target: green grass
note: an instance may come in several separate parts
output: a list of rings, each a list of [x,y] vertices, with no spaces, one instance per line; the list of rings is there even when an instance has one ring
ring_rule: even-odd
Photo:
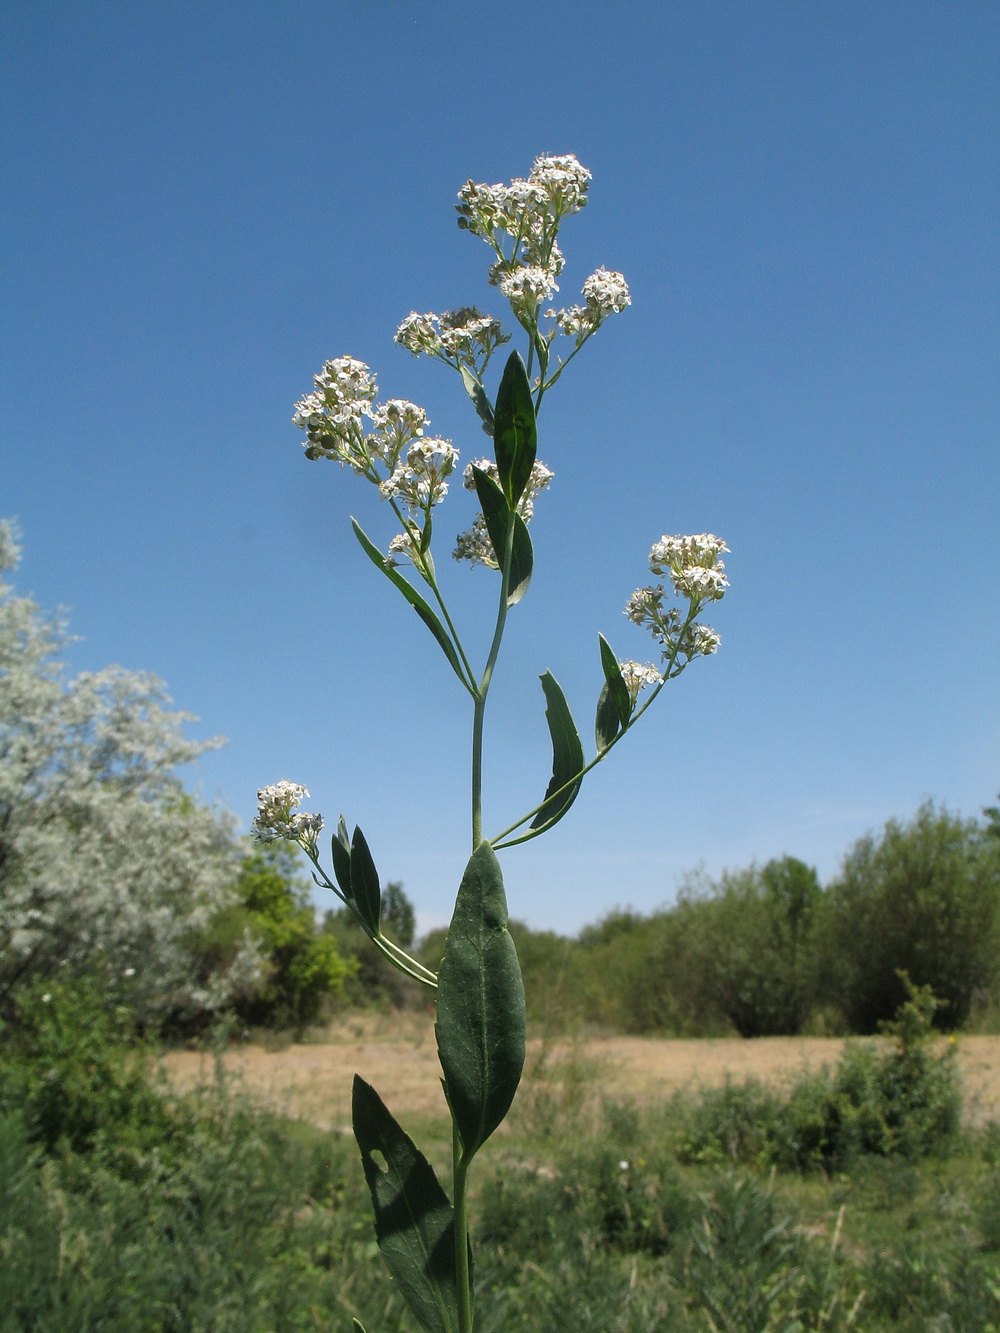
[[[965,1133],[939,1112],[955,1103],[947,1066],[913,1057],[906,1067],[912,1133],[879,1100],[888,1087],[899,1091],[900,1064],[849,1066],[782,1099],[752,1085],[686,1096],[646,1109],[593,1096],[601,1072],[579,1059],[530,1075],[507,1130],[488,1145],[474,1179],[479,1333],[796,1333],[800,1330],[959,1330],[1000,1333],[1000,1128]],[[72,1042],[73,1002],[37,1009],[35,1037],[25,1030],[0,1062],[0,1333],[292,1333],[349,1328],[356,1313],[371,1333],[417,1333],[377,1255],[357,1154],[350,1140],[261,1112],[221,1087],[196,1098],[173,1099],[135,1078],[137,1054],[123,1033],[95,1033],[86,1004],[76,1016],[89,1024],[89,1043]],[[803,1125],[856,1123],[852,1105],[870,1130],[827,1155],[788,1154]]]

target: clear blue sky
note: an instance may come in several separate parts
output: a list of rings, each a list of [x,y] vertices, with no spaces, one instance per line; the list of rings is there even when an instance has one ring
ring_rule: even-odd
[[[1000,789],[998,678],[997,95],[999,8],[976,0],[754,0],[512,4],[225,0],[212,4],[6,0],[0,19],[4,177],[0,512],[19,516],[27,543],[20,587],[71,611],[76,670],[116,663],[159,672],[202,734],[226,733],[229,747],[204,761],[191,783],[250,823],[257,785],[287,777],[310,786],[316,809],[363,825],[385,878],[402,878],[426,925],[445,919],[467,851],[467,708],[435,645],[353,543],[351,512],[381,541],[395,530],[371,489],[330,462],[304,462],[290,411],[325,358],[351,352],[377,370],[384,395],[413,398],[470,458],[484,440],[451,374],[391,343],[403,315],[475,302],[503,314],[485,279],[487,248],[455,227],[454,194],[466,178],[496,182],[527,172],[537,152],[574,152],[593,173],[590,206],[564,226],[564,298],[600,263],[627,274],[635,304],[600,332],[545,402],[539,453],[557,476],[535,519],[536,581],[513,617],[488,740],[488,828],[497,829],[540,799],[549,765],[538,672],[553,670],[590,737],[601,629],[622,655],[649,658],[646,638],[620,612],[660,534],[712,530],[729,541],[732,591],[711,616],[724,645],[668,689],[638,731],[594,775],[557,831],[504,857],[511,911],[535,926],[572,931],[620,903],[648,910],[672,898],[681,874],[794,853],[830,876],[853,839],[930,797],[971,816]],[[490,575],[442,561],[464,624],[481,627]],[[471,499],[458,490],[438,513],[444,547],[469,520]]]

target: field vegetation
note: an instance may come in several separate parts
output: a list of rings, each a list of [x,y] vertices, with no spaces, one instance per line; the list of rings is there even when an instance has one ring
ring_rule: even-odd
[[[915,987],[879,1043],[848,1044],[836,1065],[816,1068],[779,1084],[751,1079],[639,1101],[617,1094],[604,1069],[578,1047],[538,1047],[509,1130],[491,1143],[475,1203],[482,1260],[477,1271],[483,1331],[600,1329],[636,1333],[653,1330],[956,1329],[984,1331],[1000,1327],[1000,1137],[996,1125],[963,1122],[955,1045],[934,1036],[929,992]],[[222,1075],[180,1095],[156,1075],[153,1053],[123,1009],[109,1009],[89,987],[68,985],[29,996],[0,1063],[0,1249],[5,1277],[1,1333],[151,1330],[259,1333],[350,1327],[351,1315],[387,1333],[413,1333],[415,1326],[386,1281],[371,1230],[356,1152],[348,1135],[263,1109]],[[440,1107],[421,1118],[434,1155],[445,1161],[447,1121]]]
[[[573,939],[513,925],[525,978],[532,1043],[531,1071],[506,1128],[484,1150],[474,1205],[481,1333],[680,1330],[1000,1330],[1000,1131],[970,1072],[962,1090],[962,1033],[995,1031],[1000,1020],[1000,807],[968,820],[931,803],[849,848],[839,874],[823,886],[810,866],[788,857],[685,883],[676,901],[647,916],[620,907]],[[341,912],[318,917],[302,868],[284,852],[245,845],[226,814],[191,799],[174,771],[199,753],[154,677],[116,669],[68,679],[62,626],[4,580],[18,558],[12,528],[0,527],[0,1333],[262,1333],[350,1327],[355,1315],[374,1333],[409,1333],[414,1328],[377,1255],[358,1158],[337,1102],[254,1084],[254,1041],[275,1048],[335,1030],[354,1034],[362,1073],[374,1057],[373,1022],[393,1029],[386,1088],[444,1164],[450,1150],[436,1078],[421,1092],[430,1046],[424,1003]],[[717,1053],[720,1038],[742,1043],[739,1076],[634,1085],[600,1051],[667,1035]],[[829,1059],[786,1062],[782,1079],[764,1077],[769,1042],[827,1038]],[[401,946],[413,944],[414,912],[401,885],[386,886],[382,919]],[[435,967],[444,946],[440,932],[413,946]],[[294,1051],[328,1061],[331,1047],[298,1045]],[[244,1087],[225,1072],[243,1061]]]

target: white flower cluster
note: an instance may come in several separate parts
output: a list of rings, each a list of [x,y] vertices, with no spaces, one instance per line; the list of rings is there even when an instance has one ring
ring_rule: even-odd
[[[453,555],[456,560],[467,560],[472,564],[481,564],[496,570],[498,566],[483,515],[480,511],[476,516],[471,528],[457,537]],[[533,516],[535,499],[550,483],[555,474],[540,461],[536,459],[524,492],[518,502],[517,511],[527,524]],[[474,468],[478,468],[499,484],[499,472],[496,464],[492,459],[476,459],[465,468],[463,485],[467,490],[475,491]]]
[[[379,486],[381,497],[404,504],[416,537],[431,509],[448,493],[447,476],[454,470],[459,454],[449,440],[424,437],[424,429],[429,423],[425,410],[409,401],[394,398],[376,406],[377,381],[365,363],[346,356],[326,363],[314,380],[315,390],[297,403],[293,423],[307,432],[306,457],[335,459]]]
[[[504,335],[499,321],[493,317],[484,315],[473,306],[440,314],[411,312],[403,321],[395,333],[395,341],[415,355],[433,355],[459,368],[464,364],[481,372],[496,348],[509,339],[509,335]]]
[[[591,174],[572,154],[558,156],[542,155],[536,158],[527,180],[515,179],[508,185],[476,184],[470,179],[459,193],[459,226],[489,240],[499,230],[521,242],[536,238],[564,217],[579,211],[587,202],[586,196]]]
[[[610,314],[619,313],[632,303],[626,280],[620,272],[608,270],[602,267],[585,280],[583,287],[584,305],[575,305],[566,309],[545,311],[546,317],[554,320],[560,332],[574,338],[578,346],[597,329]]]
[[[376,393],[376,383],[366,364],[349,356],[327,361],[314,379],[314,391],[297,403],[292,424],[306,432],[315,451],[306,450],[310,457],[331,456],[356,465],[349,452],[355,437],[361,430],[363,417],[370,414],[372,401]]]
[[[713,534],[700,534],[692,536],[672,537],[663,536],[651,549],[649,560],[651,573],[669,576],[678,594],[692,601],[720,600],[729,584],[724,572],[724,564],[719,557],[730,549]]]
[[[705,602],[721,600],[728,585],[720,555],[729,550],[723,541],[712,534],[699,534],[694,536],[662,537],[650,550],[650,569],[654,574],[669,576],[675,592],[689,602],[688,616],[683,619],[677,609],[665,605],[665,591],[662,584],[638,589],[630,596],[625,608],[625,615],[636,624],[647,628],[662,646],[664,659],[682,657],[686,659],[714,653],[721,642],[718,634],[709,626],[696,622],[693,618]]]
[[[619,665],[623,678],[628,689],[634,706],[642,689],[648,686],[656,686],[662,683],[663,677],[657,668],[652,664],[642,664],[629,660],[620,660]]]
[[[321,814],[291,813],[309,794],[308,790],[302,785],[283,780],[277,783],[258,790],[258,812],[251,826],[251,833],[256,841],[265,844],[284,839],[297,842],[305,848],[315,847],[317,836],[324,824]]]
[[[497,256],[488,276],[510,301],[514,314],[522,324],[535,324],[540,305],[558,289],[556,280],[565,263],[556,239],[561,221],[585,206],[591,173],[571,154],[538,156],[527,179],[515,179],[508,185],[477,184],[470,180],[459,192],[459,226],[488,241]]]
[[[540,265],[526,265],[507,270],[500,270],[497,275],[500,290],[510,303],[515,315],[532,316],[541,303],[551,298],[553,292],[558,290],[554,272]]]
[[[388,479],[380,484],[380,493],[384,499],[399,499],[414,515],[426,512],[444,498],[448,490],[447,478],[454,469],[459,456],[458,451],[449,441],[436,438],[419,438],[410,445],[404,461],[399,462]]]

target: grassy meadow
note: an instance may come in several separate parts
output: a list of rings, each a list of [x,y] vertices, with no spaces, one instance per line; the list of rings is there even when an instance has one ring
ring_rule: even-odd
[[[666,1041],[604,1038],[532,1042],[526,1077],[509,1121],[484,1150],[475,1178],[476,1277],[481,1333],[726,1331],[1000,1329],[1000,1130],[989,1103],[1000,1080],[1000,1038],[941,1039],[917,1016],[876,1042],[800,1039]],[[345,1093],[355,1068],[371,1079],[444,1174],[447,1122],[434,1076],[430,1021],[422,1014],[351,1017],[307,1042],[156,1053],[121,1041],[69,990],[40,1005],[32,1037],[0,1076],[0,1237],[5,1292],[0,1332],[278,1333],[349,1328],[357,1315],[371,1333],[417,1333],[378,1256],[356,1149],[347,1130]]]

